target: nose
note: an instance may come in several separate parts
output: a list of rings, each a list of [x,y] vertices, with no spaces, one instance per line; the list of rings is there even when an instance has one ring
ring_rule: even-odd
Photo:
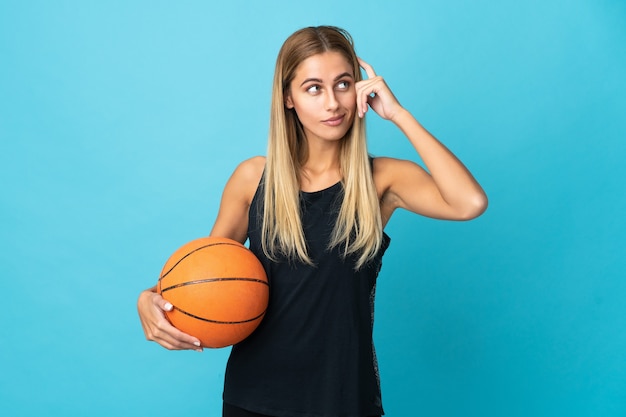
[[[339,107],[339,103],[333,90],[328,90],[328,91],[325,98],[325,106],[326,110],[335,110]]]

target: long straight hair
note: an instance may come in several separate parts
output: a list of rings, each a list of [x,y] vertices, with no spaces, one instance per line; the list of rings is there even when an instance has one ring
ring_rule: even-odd
[[[362,77],[352,38],[347,31],[333,26],[306,27],[294,33],[286,40],[278,54],[273,83],[268,148],[264,179],[264,204],[262,238],[262,247],[267,257],[276,260],[279,253],[291,260],[298,260],[310,265],[315,264],[309,256],[301,220],[300,197],[300,180],[301,170],[308,157],[306,136],[294,110],[286,108],[285,98],[300,63],[311,56],[327,52],[339,52],[352,64],[355,81],[360,81]],[[328,248],[339,246],[344,256],[357,254],[356,270],[367,263],[379,250],[382,240],[382,224],[377,193],[374,184],[367,150],[364,119],[355,116],[352,125],[341,142],[340,163],[344,196]]]

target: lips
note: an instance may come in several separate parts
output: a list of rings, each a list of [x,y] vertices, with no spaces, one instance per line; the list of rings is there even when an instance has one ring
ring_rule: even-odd
[[[340,125],[343,121],[345,117],[345,115],[341,115],[339,116],[333,117],[322,121],[322,123],[323,123],[330,126],[336,126]]]

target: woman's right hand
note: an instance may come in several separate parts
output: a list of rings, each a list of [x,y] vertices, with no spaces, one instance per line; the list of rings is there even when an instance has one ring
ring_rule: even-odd
[[[151,288],[142,292],[138,298],[137,307],[142,326],[147,340],[156,342],[167,349],[172,350],[191,350],[202,351],[200,340],[173,327],[166,318],[164,312],[169,311],[173,308],[171,304],[162,298],[160,294],[156,293],[155,288]]]

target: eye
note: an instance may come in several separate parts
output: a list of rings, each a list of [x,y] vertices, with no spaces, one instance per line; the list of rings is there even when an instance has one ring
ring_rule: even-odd
[[[346,90],[349,88],[350,84],[350,82],[348,81],[341,81],[337,84],[337,88],[341,90]]]
[[[312,85],[307,88],[307,92],[312,93],[310,94],[315,94],[319,93],[320,89],[320,86],[318,85]]]

